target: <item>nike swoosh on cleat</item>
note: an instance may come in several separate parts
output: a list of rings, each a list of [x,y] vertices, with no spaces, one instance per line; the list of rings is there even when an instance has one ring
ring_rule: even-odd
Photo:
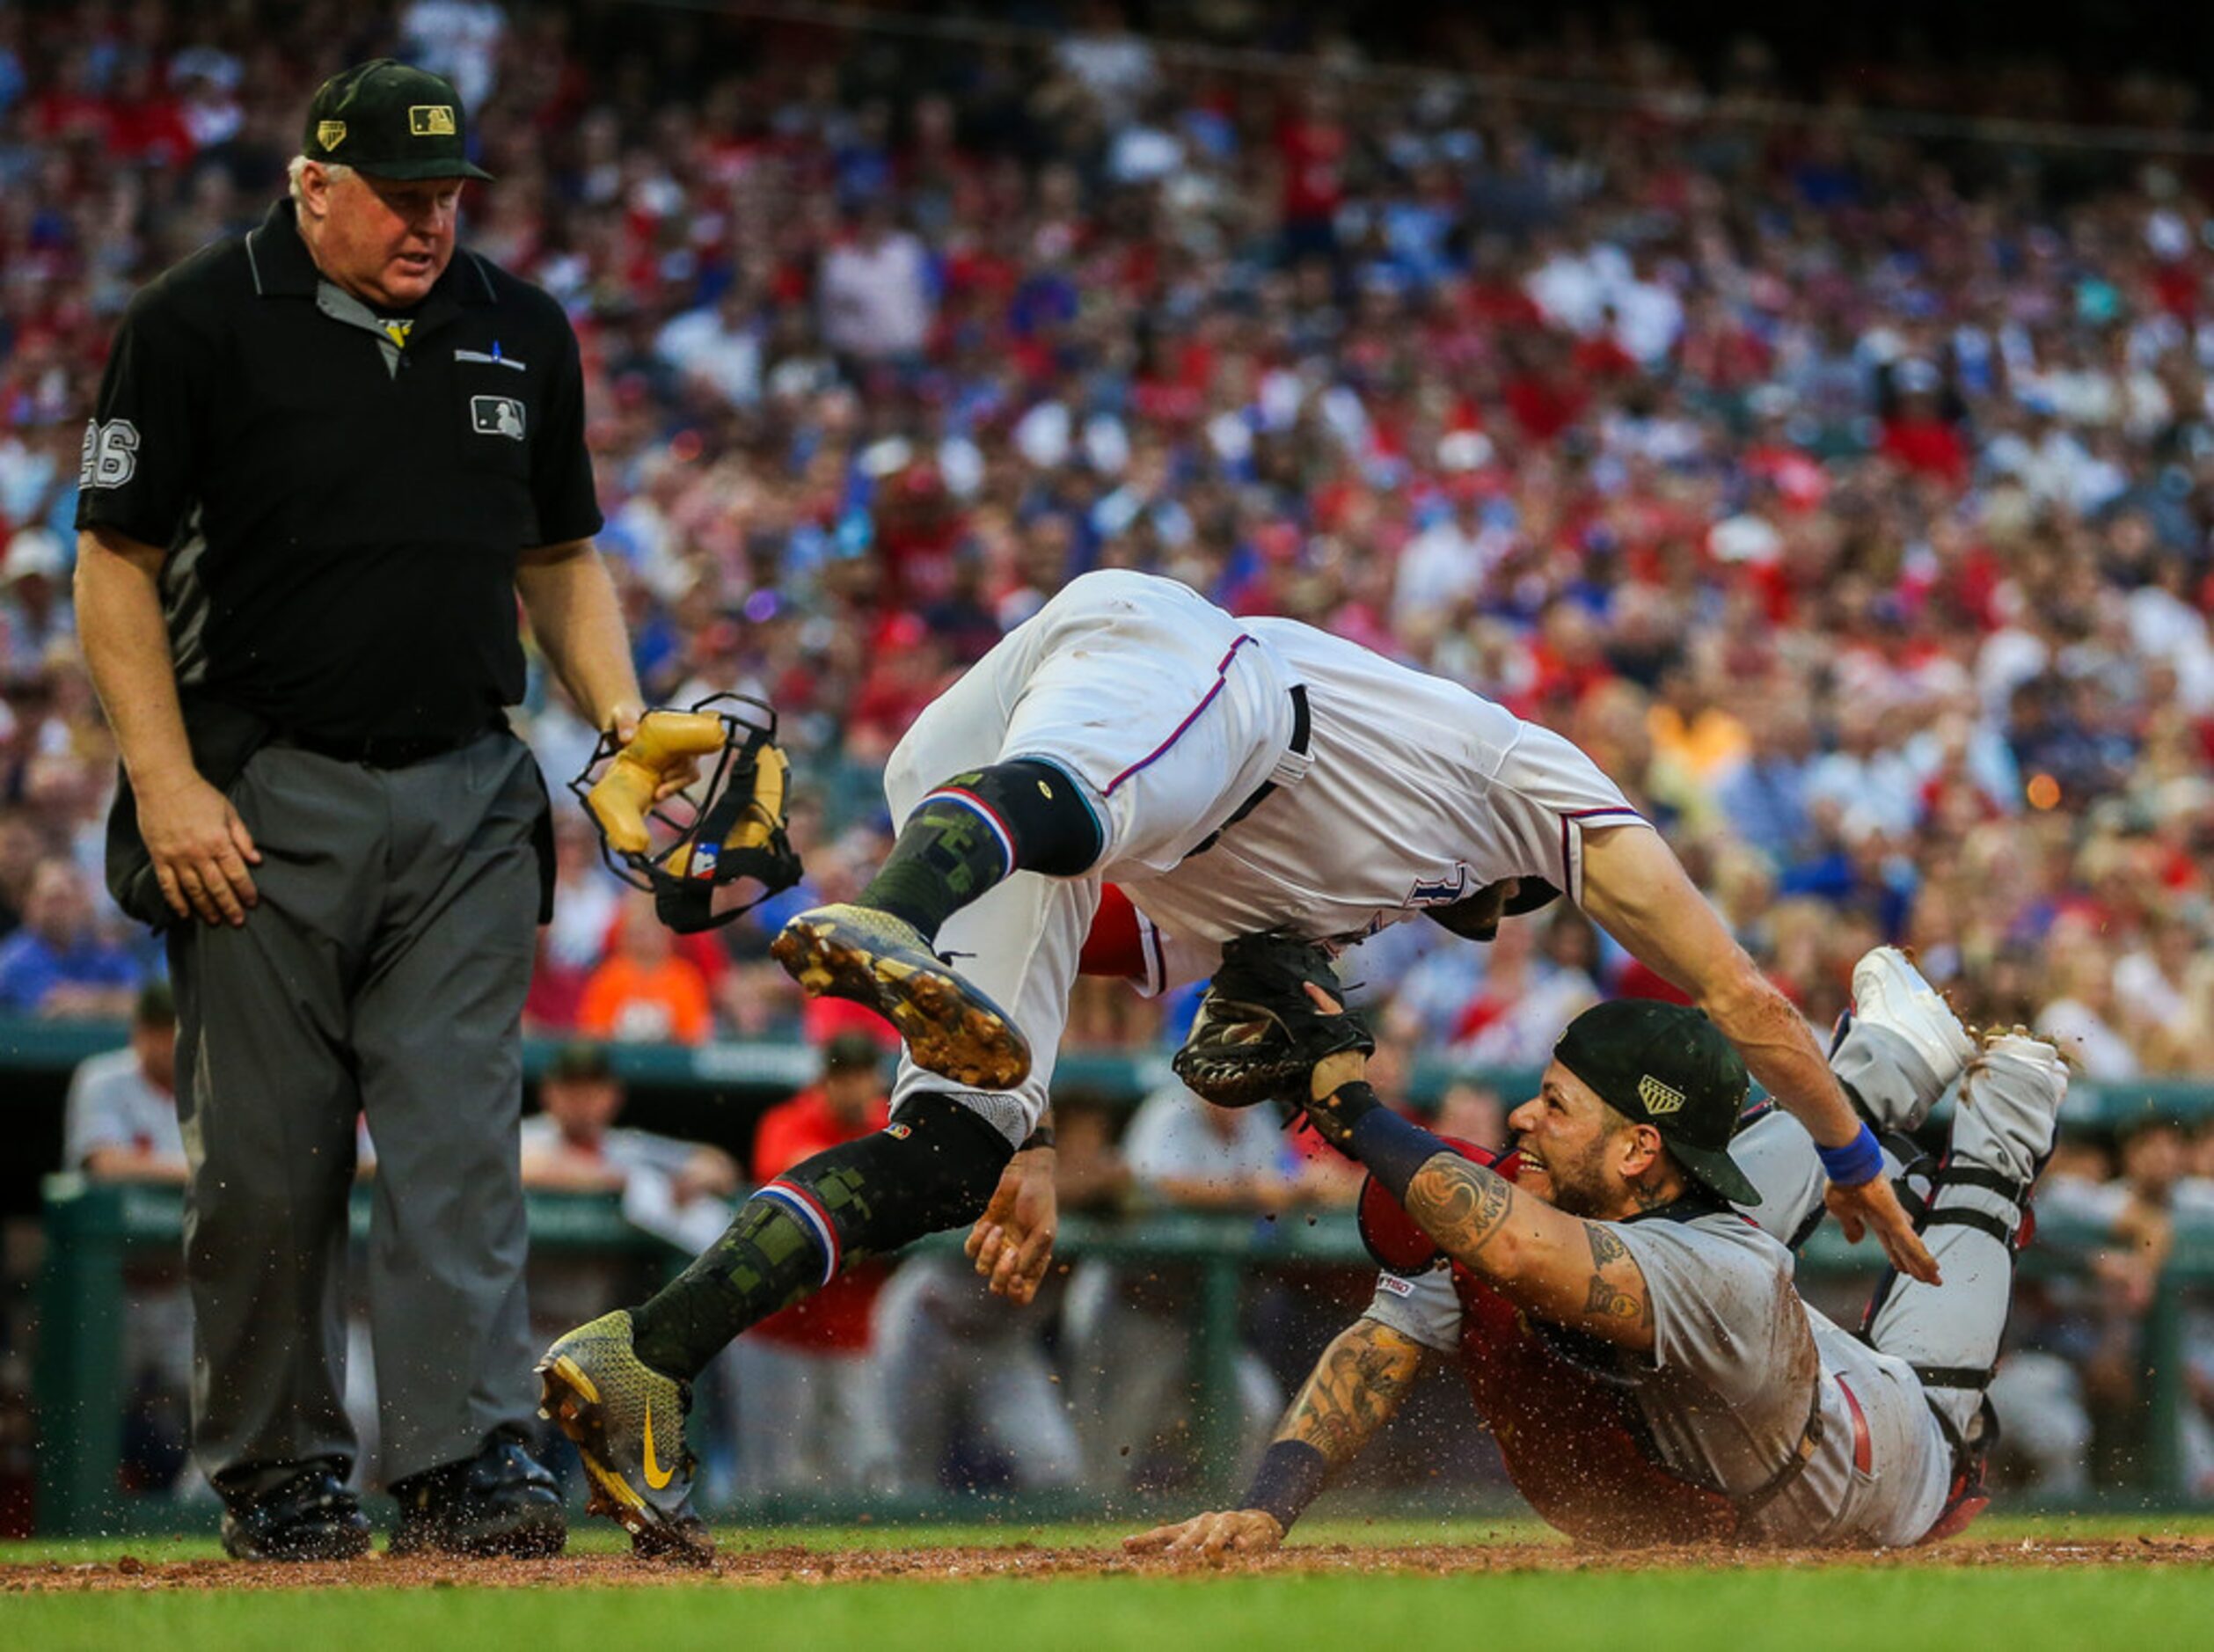
[[[650,1400],[647,1404],[644,1425],[644,1474],[649,1488],[657,1491],[666,1488],[673,1479],[674,1469],[661,1467],[657,1461],[654,1440]]]

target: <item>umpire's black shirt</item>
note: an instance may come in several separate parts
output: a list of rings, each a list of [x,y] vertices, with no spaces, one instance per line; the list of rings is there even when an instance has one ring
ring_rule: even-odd
[[[579,349],[564,313],[551,296],[464,249],[412,312],[383,316],[318,274],[285,201],[246,237],[211,245],[167,272],[136,296],[117,335],[84,447],[77,526],[106,528],[168,552],[161,584],[180,689],[258,714],[279,729],[328,741],[462,742],[523,696],[515,581],[519,552],[588,537],[601,525],[586,452]]]

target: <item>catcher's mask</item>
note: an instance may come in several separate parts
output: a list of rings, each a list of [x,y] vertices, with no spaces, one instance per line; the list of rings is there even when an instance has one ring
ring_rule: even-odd
[[[626,746],[604,733],[583,771],[568,783],[600,833],[603,858],[616,876],[654,895],[657,915],[671,930],[688,934],[720,926],[800,880],[802,867],[785,832],[786,761],[775,742],[778,717],[769,705],[748,696],[719,693],[683,712],[661,708],[647,713]],[[656,797],[665,775],[688,759],[698,763],[704,778],[664,799]],[[730,887],[749,879],[755,887],[729,900]],[[741,706],[758,712],[764,722],[738,713]]]

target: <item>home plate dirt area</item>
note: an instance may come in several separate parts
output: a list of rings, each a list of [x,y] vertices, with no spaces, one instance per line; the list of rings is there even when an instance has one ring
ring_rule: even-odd
[[[795,1545],[727,1552],[705,1568],[639,1560],[625,1553],[579,1553],[543,1561],[473,1561],[377,1554],[347,1563],[259,1565],[219,1560],[162,1561],[126,1553],[113,1560],[84,1562],[44,1561],[0,1567],[0,1593],[205,1590],[605,1587],[721,1584],[733,1587],[867,1582],[1178,1575],[1218,1572],[1250,1575],[1482,1575],[1531,1572],[1808,1569],[1855,1566],[1920,1569],[2013,1568],[2036,1570],[2187,1566],[2214,1562],[2214,1535],[1962,1540],[1924,1549],[1876,1552],[1688,1547],[1600,1553],[1547,1543],[1452,1544],[1375,1546],[1337,1543],[1297,1546],[1275,1555],[1212,1561],[1127,1555],[1110,1546],[1048,1546],[1025,1542],[990,1546],[818,1549]]]

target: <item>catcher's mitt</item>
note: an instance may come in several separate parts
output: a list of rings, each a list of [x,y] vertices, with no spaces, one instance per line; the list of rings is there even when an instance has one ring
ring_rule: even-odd
[[[1318,1009],[1304,990],[1310,982],[1342,998],[1329,954],[1319,944],[1279,933],[1240,937],[1225,947],[1222,962],[1199,1006],[1191,1031],[1172,1062],[1177,1077],[1201,1098],[1220,1106],[1242,1107],[1275,1098],[1298,1107],[1308,1102],[1309,1072],[1325,1056],[1352,1048],[1372,1053],[1375,1042],[1363,1017],[1349,1011],[1333,1015]]]
[[[617,877],[655,895],[657,914],[673,930],[691,933],[727,923],[760,901],[798,882],[802,867],[785,835],[786,762],[774,740],[777,719],[772,709],[747,697],[719,694],[683,712],[659,709],[647,713],[630,742],[618,748],[605,735],[583,771],[569,783],[601,834],[603,856]],[[739,705],[752,705],[766,720],[758,724],[734,713]],[[733,894],[729,887],[743,880],[754,887]]]

